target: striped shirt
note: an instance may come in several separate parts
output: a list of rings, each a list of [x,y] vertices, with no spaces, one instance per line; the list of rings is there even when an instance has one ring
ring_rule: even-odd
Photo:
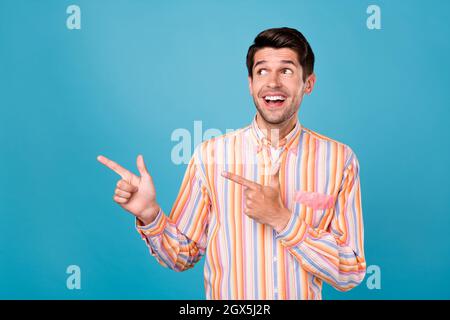
[[[195,150],[186,170],[179,193],[168,217],[161,209],[153,222],[145,226],[136,219],[136,228],[148,246],[151,254],[163,265],[177,271],[189,269],[205,255],[204,282],[207,299],[320,299],[323,281],[342,291],[347,291],[359,284],[365,276],[366,266],[364,255],[363,221],[362,214],[358,161],[353,151],[346,145],[314,132],[302,126],[298,120],[293,130],[277,146],[282,148],[278,158],[272,158],[270,142],[258,127],[255,119],[246,127],[202,142]],[[288,224],[278,233],[272,227],[257,222],[244,214],[243,187],[221,176],[221,171],[228,171],[263,185],[267,184],[269,176],[277,165],[281,167],[279,174],[282,201],[292,214]]]

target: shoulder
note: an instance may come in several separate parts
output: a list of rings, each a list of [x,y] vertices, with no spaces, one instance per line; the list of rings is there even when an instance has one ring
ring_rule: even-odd
[[[200,154],[204,154],[209,150],[213,150],[218,148],[216,147],[224,146],[246,137],[250,134],[251,125],[241,128],[233,130],[228,129],[226,133],[215,136],[209,139],[207,139],[200,143],[196,148],[196,152]]]
[[[350,146],[342,142],[319,133],[303,126],[302,127],[302,131],[303,139],[307,140],[309,144],[313,143],[320,147],[325,148],[335,155],[335,156],[343,159],[346,167],[352,162],[357,162],[356,154],[355,153]]]
[[[204,166],[206,164],[216,164],[223,163],[224,160],[236,150],[236,146],[249,137],[251,127],[250,125],[245,127],[233,130],[228,129],[226,133],[217,135],[209,139],[207,139],[198,144],[194,149],[192,160],[198,165]]]

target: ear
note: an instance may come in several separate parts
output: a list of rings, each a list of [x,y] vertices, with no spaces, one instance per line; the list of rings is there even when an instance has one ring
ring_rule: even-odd
[[[305,93],[309,95],[310,95],[314,87],[316,81],[316,77],[315,73],[311,73],[313,74],[309,75],[305,82]]]
[[[248,82],[250,95],[253,96],[252,80],[252,77],[248,76]]]

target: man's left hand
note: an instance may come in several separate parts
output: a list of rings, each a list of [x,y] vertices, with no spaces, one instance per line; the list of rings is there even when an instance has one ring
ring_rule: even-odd
[[[281,196],[281,192],[279,180],[279,167],[274,174],[269,177],[268,185],[262,185],[239,176],[230,172],[222,172],[222,176],[244,187],[244,205],[245,203],[244,213],[249,217],[259,222],[270,226],[279,232],[286,226],[291,216],[291,212],[284,206]]]

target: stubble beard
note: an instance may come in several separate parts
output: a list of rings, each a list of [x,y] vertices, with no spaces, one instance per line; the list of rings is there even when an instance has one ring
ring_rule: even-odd
[[[272,125],[279,125],[284,123],[290,119],[293,115],[297,113],[299,107],[294,104],[289,105],[279,116],[272,115],[268,112],[262,107],[259,106],[258,102],[254,97],[253,99],[254,103],[259,113],[265,122],[266,122]]]

